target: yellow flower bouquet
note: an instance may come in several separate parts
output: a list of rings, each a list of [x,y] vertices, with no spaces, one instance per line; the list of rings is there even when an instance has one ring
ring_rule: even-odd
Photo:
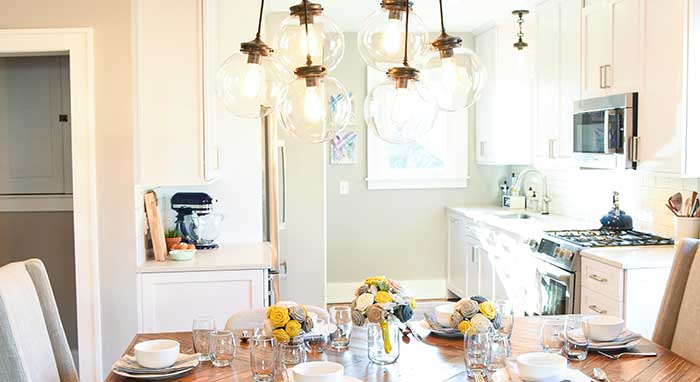
[[[294,303],[287,304],[278,304],[271,306],[267,309],[267,318],[264,324],[266,332],[270,334],[280,343],[291,343],[300,338],[305,333],[313,331],[313,321],[310,317],[306,309],[303,305]]]
[[[503,317],[497,311],[494,305],[485,298],[481,296],[474,296],[460,300],[455,305],[454,310],[449,320],[450,326],[456,329],[459,329],[462,334],[467,334],[484,333],[494,329],[500,329],[503,323]]]

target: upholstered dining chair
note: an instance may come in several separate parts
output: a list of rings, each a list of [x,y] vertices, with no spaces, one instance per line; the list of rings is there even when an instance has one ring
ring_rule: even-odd
[[[234,314],[227,320],[225,327],[228,330],[255,328],[261,327],[266,318],[267,308],[260,308],[262,309],[257,309],[241,311]],[[330,317],[328,313],[325,309],[311,305],[305,305],[309,313],[317,314],[319,320],[328,322]],[[288,302],[280,302],[280,304],[284,304]]]
[[[671,350],[681,356],[696,364],[700,363],[700,354],[696,345],[700,342],[700,328],[697,324],[697,319],[700,315],[700,257],[698,253],[700,246],[700,240],[694,239],[682,239],[677,244],[673,263],[657,319],[653,337],[654,342]]]
[[[0,381],[27,382],[75,382],[79,380],[78,374],[73,361],[46,270],[42,262],[36,258],[22,262],[11,263],[0,268]]]

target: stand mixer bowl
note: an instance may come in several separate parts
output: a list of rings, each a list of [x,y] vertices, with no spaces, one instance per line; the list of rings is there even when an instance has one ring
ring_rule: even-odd
[[[210,249],[218,247],[214,242],[219,236],[223,219],[223,215],[218,213],[198,214],[194,212],[186,218],[186,222],[191,228],[192,237],[190,238],[198,249]]]

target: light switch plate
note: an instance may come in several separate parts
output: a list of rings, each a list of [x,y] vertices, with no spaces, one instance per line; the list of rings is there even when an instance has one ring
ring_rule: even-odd
[[[341,195],[345,195],[349,194],[349,182],[347,181],[340,181],[339,186],[339,192]]]

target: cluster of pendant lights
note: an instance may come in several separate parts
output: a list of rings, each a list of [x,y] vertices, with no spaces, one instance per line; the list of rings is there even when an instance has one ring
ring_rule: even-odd
[[[275,52],[261,40],[260,33],[264,4],[261,0],[260,15],[256,37],[251,41],[242,43],[239,51],[227,59],[218,70],[217,93],[229,111],[241,118],[258,118],[276,110],[280,113],[285,129],[301,140],[310,143],[320,143],[330,141],[348,124],[352,111],[352,104],[349,93],[343,85],[329,74],[342,60],[345,46],[344,35],[335,22],[325,14],[321,5],[305,0],[290,8],[290,15],[283,21],[277,39]],[[358,34],[358,45],[360,53],[366,64],[387,74],[386,80],[368,91],[365,101],[365,120],[381,139],[391,143],[408,143],[427,133],[432,127],[439,110],[450,112],[469,107],[477,101],[485,82],[485,71],[477,55],[472,51],[463,47],[461,38],[448,35],[445,30],[442,4],[439,0],[442,33],[431,43],[425,23],[413,12],[411,0],[382,0],[381,7],[365,20]]]

